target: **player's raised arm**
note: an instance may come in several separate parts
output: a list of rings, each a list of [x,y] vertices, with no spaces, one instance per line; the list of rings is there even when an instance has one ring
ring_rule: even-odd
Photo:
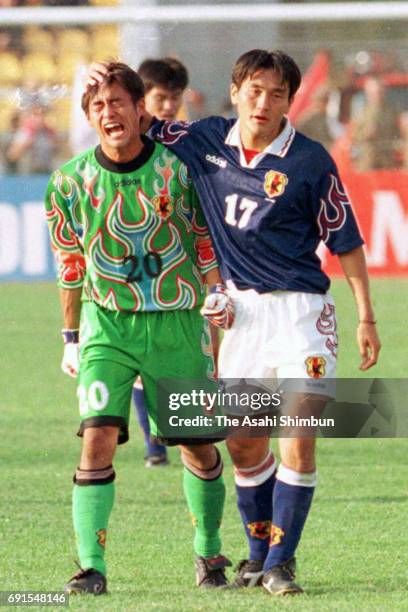
[[[377,333],[375,316],[371,301],[369,289],[369,282],[365,257],[362,246],[351,251],[339,255],[339,259],[346,278],[352,290],[356,303],[359,320],[357,331],[357,340],[362,360],[360,367],[361,370],[367,370],[376,364],[378,360],[381,344]]]
[[[90,67],[88,72],[86,84],[87,89],[91,87],[97,86],[101,84],[108,74],[107,63],[99,62],[93,62]]]

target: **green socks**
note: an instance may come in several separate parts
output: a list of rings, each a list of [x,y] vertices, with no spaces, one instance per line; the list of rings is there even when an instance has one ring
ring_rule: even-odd
[[[83,569],[93,568],[104,575],[106,574],[106,567],[104,559],[106,535],[107,531],[109,517],[113,506],[114,498],[114,482],[106,484],[88,485],[82,486],[75,484],[73,490],[73,520],[77,541],[80,565]]]
[[[106,569],[104,558],[106,536],[109,518],[114,503],[114,482],[104,484],[74,485],[73,492],[73,522],[76,535],[80,565],[85,569],[92,568],[105,575]],[[221,547],[220,528],[225,498],[225,487],[222,475],[212,480],[201,479],[184,467],[184,491],[195,529],[194,548],[197,555],[205,557],[213,557],[220,554]]]
[[[184,491],[195,529],[194,546],[195,553],[200,556],[207,557],[212,557],[220,554],[221,548],[220,528],[223,512],[225,497],[225,486],[222,474],[217,478],[212,480],[205,480],[198,477],[191,473],[188,469],[184,468]]]

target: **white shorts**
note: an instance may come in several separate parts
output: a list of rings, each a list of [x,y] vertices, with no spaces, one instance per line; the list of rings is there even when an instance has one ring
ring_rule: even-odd
[[[266,379],[286,381],[294,378],[295,391],[320,394],[335,397],[336,354],[338,345],[336,329],[335,308],[333,300],[329,294],[312,294],[299,292],[279,291],[263,294],[259,294],[253,290],[240,291],[233,287],[229,287],[229,293],[234,301],[236,313],[235,321],[231,329],[225,332],[220,349],[218,365],[220,379],[263,379],[263,385],[267,384]]]

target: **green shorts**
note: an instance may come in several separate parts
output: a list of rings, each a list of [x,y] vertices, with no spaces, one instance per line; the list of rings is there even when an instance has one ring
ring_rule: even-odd
[[[199,313],[200,309],[133,313],[105,310],[91,301],[82,304],[80,334],[80,362],[78,392],[81,425],[78,434],[82,435],[84,429],[91,426],[112,425],[120,427],[119,444],[128,441],[128,426],[133,384],[139,373],[142,379],[152,436],[159,436],[163,433],[158,429],[157,381],[161,379],[198,379],[207,381],[214,375],[214,364],[208,324]]]

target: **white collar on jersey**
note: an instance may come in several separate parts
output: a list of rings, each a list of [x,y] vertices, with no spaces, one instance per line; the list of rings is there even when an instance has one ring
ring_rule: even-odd
[[[240,162],[241,166],[254,169],[264,157],[269,154],[275,155],[280,157],[284,157],[288,151],[295,135],[295,130],[292,126],[288,118],[285,118],[286,123],[283,129],[277,137],[261,152],[256,155],[248,164],[244,156],[240,135],[240,131],[239,127],[240,123],[238,119],[229,132],[225,140],[225,144],[238,147],[240,152]]]

